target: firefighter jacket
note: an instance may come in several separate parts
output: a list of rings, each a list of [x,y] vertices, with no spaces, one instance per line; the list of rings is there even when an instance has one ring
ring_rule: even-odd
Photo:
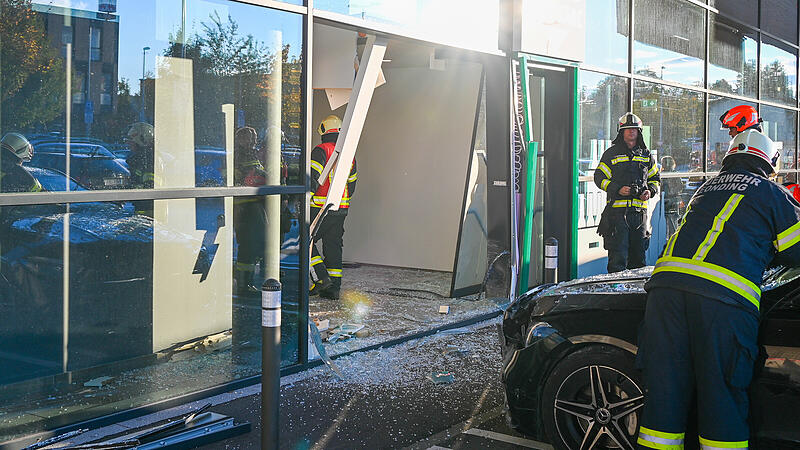
[[[318,179],[329,159],[333,153],[335,148],[335,143],[338,133],[323,134],[323,142],[312,150],[311,157],[311,185],[313,193],[312,198],[311,207],[316,208],[322,208],[325,204],[333,175],[334,171],[330,171],[327,179],[323,184],[319,184]],[[341,201],[339,210],[346,213],[349,208],[352,195],[355,191],[357,179],[357,168],[356,161],[354,158],[350,171],[348,179]],[[331,215],[337,211],[330,211]]]
[[[16,192],[39,192],[44,190],[38,180],[31,175],[21,164],[21,160],[4,149],[0,155],[1,160],[0,163],[0,189],[3,193]]]
[[[154,157],[152,149],[132,149],[131,153],[127,156],[126,161],[131,174],[131,187],[137,189],[150,189],[154,188],[155,175],[154,170]]]
[[[640,137],[638,145],[630,150],[619,136],[613,145],[604,152],[594,174],[594,182],[601,189],[607,192],[607,203],[606,208],[613,212],[623,212],[630,208],[639,211],[647,211],[647,201],[641,200],[640,196],[644,189],[649,189],[652,198],[658,193],[660,186],[660,172],[658,166]],[[636,186],[639,190],[638,195],[621,196],[618,191],[625,186]]]
[[[694,195],[676,231],[668,241],[645,288],[666,287],[686,291],[741,306],[758,315],[761,295],[760,285],[765,269],[771,263],[795,266],[800,263],[800,205],[786,189],[747,169],[735,166],[728,170],[723,165],[723,171],[717,176],[707,181]]]

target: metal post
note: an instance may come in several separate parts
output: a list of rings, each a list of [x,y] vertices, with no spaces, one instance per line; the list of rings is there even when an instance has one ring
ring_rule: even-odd
[[[545,283],[556,283],[558,279],[557,271],[558,269],[558,243],[557,239],[553,237],[546,238],[544,249],[545,263]]]
[[[261,388],[261,450],[278,449],[279,435],[279,412],[280,378],[281,346],[281,283],[276,279],[268,278],[262,286],[262,365]]]

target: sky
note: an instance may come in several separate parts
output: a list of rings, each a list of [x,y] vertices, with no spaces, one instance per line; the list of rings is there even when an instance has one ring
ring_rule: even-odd
[[[119,19],[120,34],[119,51],[119,77],[129,79],[132,93],[138,93],[139,84],[136,80],[142,78],[142,56],[144,47],[151,47],[145,54],[145,71],[152,74],[154,70],[156,55],[163,55],[169,44],[168,40],[170,33],[174,34],[181,24],[182,0],[117,0],[117,15]],[[187,0],[187,27],[190,36],[202,30],[202,21],[208,21],[209,15],[215,12],[224,20],[229,14],[239,25],[239,35],[251,34],[269,48],[278,48],[274,31],[280,31],[282,44],[290,44],[290,56],[299,56],[302,50],[302,16],[296,14],[245,4],[215,0]],[[93,11],[97,11],[98,0],[33,0],[33,3]]]

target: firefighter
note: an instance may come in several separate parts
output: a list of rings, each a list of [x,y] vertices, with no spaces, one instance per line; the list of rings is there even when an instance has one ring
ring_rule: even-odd
[[[751,106],[738,106],[724,113],[720,120],[735,135],[723,159],[721,172],[698,189],[690,202],[675,234],[670,237],[645,288],[648,292],[645,318],[640,332],[637,365],[644,370],[644,382],[647,390],[638,437],[639,448],[683,448],[687,415],[695,392],[697,401],[699,441],[703,449],[730,448],[747,448],[749,444],[748,411],[748,390],[758,353],[757,340],[761,292],[759,286],[766,268],[772,264],[800,265],[800,205],[786,189],[769,180],[776,166],[779,154],[771,140],[762,133],[757,112]]]
[[[43,190],[41,184],[27,170],[22,167],[23,162],[27,162],[31,160],[34,150],[32,144],[21,134],[12,132],[5,135],[0,140],[0,189],[3,193],[14,192],[39,192]]]
[[[603,153],[599,164],[594,173],[595,184],[602,190],[607,192],[607,203],[598,226],[598,234],[604,238],[604,247],[608,252],[607,271],[611,273],[645,266],[645,253],[649,245],[650,230],[647,221],[647,212],[648,200],[657,194],[660,186],[659,168],[645,145],[642,135],[642,120],[634,114],[629,112],[619,118],[618,132],[612,146]]]
[[[239,293],[257,293],[261,291],[254,285],[255,266],[265,250],[265,231],[267,223],[267,216],[264,197],[236,197],[234,201],[234,226],[237,244],[237,258],[234,268],[234,278],[236,282],[236,288]],[[259,158],[258,139],[256,129],[247,126],[237,129],[234,136],[234,181],[236,186],[258,187],[266,185],[266,172]]]
[[[136,189],[153,189],[155,182],[154,153],[154,127],[148,123],[138,122],[131,125],[126,136],[126,141],[130,150],[126,160],[131,176],[131,188]],[[136,213],[152,217],[153,215],[153,200],[139,200],[132,202]]]
[[[356,162],[354,158],[341,201],[339,209],[335,211],[329,211],[321,223],[312,247],[311,266],[317,280],[312,287],[310,294],[334,300],[339,298],[342,276],[342,255],[344,224],[350,205],[350,201],[356,187],[357,175]],[[313,221],[323,208],[325,204],[334,170],[330,171],[327,179],[320,185],[318,179],[333,154],[342,123],[336,115],[330,115],[320,123],[318,131],[322,138],[322,143],[313,149],[311,155],[311,186],[312,190],[311,215]],[[322,240],[322,255],[318,252],[317,243]]]

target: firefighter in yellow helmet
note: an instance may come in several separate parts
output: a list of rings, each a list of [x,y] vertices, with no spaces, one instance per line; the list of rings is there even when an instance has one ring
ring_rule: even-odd
[[[357,175],[356,162],[354,158],[338,211],[328,212],[320,226],[312,247],[311,267],[317,281],[311,289],[311,295],[319,295],[324,298],[333,299],[339,299],[342,277],[342,254],[344,227],[345,220],[350,206],[350,201],[356,187]],[[321,136],[322,143],[313,149],[311,155],[311,184],[312,192],[311,211],[312,221],[320,212],[325,204],[333,173],[332,169],[327,179],[323,183],[319,183],[319,179],[328,161],[333,154],[342,124],[341,120],[335,115],[330,115],[321,122],[318,128],[318,132]],[[320,254],[316,244],[322,240],[322,254]]]

